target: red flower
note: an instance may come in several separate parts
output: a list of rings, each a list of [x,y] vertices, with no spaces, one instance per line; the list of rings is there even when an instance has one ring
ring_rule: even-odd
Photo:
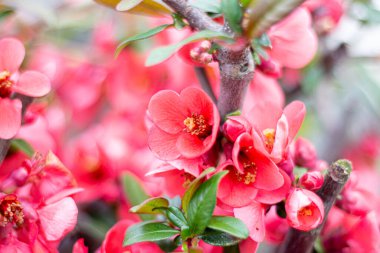
[[[21,101],[17,99],[11,100],[10,98],[13,92],[15,92],[32,97],[40,97],[46,95],[50,90],[50,80],[44,75],[35,71],[27,71],[19,75],[17,72],[25,56],[25,49],[21,42],[12,38],[5,38],[0,40],[0,109],[1,113],[0,122],[0,138],[9,139],[15,136],[21,125]]]
[[[304,231],[308,231],[313,229],[322,223],[324,216],[324,206],[322,201],[319,196],[314,193],[310,191],[305,189],[295,188],[290,193],[287,199],[285,204],[285,208],[289,225],[294,228]]]
[[[182,156],[188,158],[195,158],[200,156],[209,151],[215,142],[218,133],[220,118],[216,107],[206,93],[199,89],[190,87],[185,89],[179,94],[173,91],[167,90],[161,91],[155,94],[151,99],[149,105],[148,110],[154,125],[150,128],[148,141],[151,149],[161,160],[174,160]]]

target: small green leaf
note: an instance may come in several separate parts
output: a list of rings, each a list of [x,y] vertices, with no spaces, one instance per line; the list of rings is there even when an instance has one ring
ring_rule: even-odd
[[[264,47],[272,48],[272,45],[269,37],[265,32],[264,34],[260,36],[257,40],[260,45]]]
[[[11,142],[11,148],[22,152],[26,154],[27,156],[32,157],[35,152],[32,146],[27,142],[23,139],[12,139]]]
[[[190,228],[186,226],[185,226],[181,228],[181,233],[180,235],[183,242],[184,242],[189,238],[191,238]]]
[[[252,0],[240,0],[240,2],[242,6],[243,8],[244,6],[244,8],[248,6]]]
[[[216,197],[218,186],[221,180],[229,171],[223,171],[216,174],[202,184],[196,191],[190,201],[187,214],[190,231],[192,235],[197,235],[202,234],[209,222],[212,216],[216,203]]]
[[[238,110],[234,111],[230,113],[228,113],[225,117],[226,119],[231,116],[240,116],[241,114],[241,110]]]
[[[121,181],[124,194],[129,203],[133,206],[137,205],[149,198],[142,185],[138,178],[131,173],[127,172],[125,172],[121,177]],[[151,220],[155,217],[154,216],[148,215],[140,215],[141,219],[146,220]]]
[[[1,10],[0,11],[0,21],[6,18],[15,12],[11,9],[3,9]]]
[[[183,226],[188,226],[187,221],[182,212],[179,208],[170,206],[172,207],[167,208],[166,211],[167,218],[176,226],[180,228],[185,227]]]
[[[116,9],[118,11],[127,11],[135,7],[140,4],[144,0],[122,0],[117,4]]]
[[[257,52],[253,52],[252,54],[254,61],[256,65],[260,65],[261,64],[261,60],[259,54]]]
[[[242,32],[241,25],[241,21],[243,16],[242,9],[238,0],[222,0],[221,2],[221,6],[224,17],[234,32],[240,33]]]
[[[314,244],[314,249],[316,252],[317,253],[323,253],[327,252],[325,250],[320,236],[318,237],[317,238]]]
[[[162,212],[156,208],[160,208],[167,207],[169,206],[169,202],[167,199],[160,197],[156,197],[154,198],[150,198],[146,200],[140,204],[132,207],[131,209],[130,207],[130,212],[134,213],[143,214],[159,214]]]
[[[187,213],[189,203],[196,190],[198,189],[202,182],[205,177],[209,174],[215,171],[215,168],[211,167],[202,172],[193,182],[191,182],[183,196],[182,201],[182,208],[184,211],[186,215]]]
[[[214,13],[218,14],[221,13],[221,6],[219,2],[220,1],[210,0],[189,0],[188,3],[189,5],[210,13]]]
[[[207,227],[218,231],[227,233],[237,238],[244,239],[246,239],[249,235],[249,231],[245,224],[240,220],[236,218],[227,216],[213,216],[210,221]]]
[[[131,43],[135,41],[146,39],[151,37],[161,32],[171,26],[173,25],[171,24],[165,24],[160,26],[159,26],[147,31],[133,36],[126,39],[118,45],[118,46],[115,52],[115,56],[118,56],[123,49]]]
[[[231,40],[231,37],[230,37],[224,33],[207,30],[203,30],[198,32],[197,32],[183,40],[175,44],[170,45],[156,48],[152,50],[146,61],[145,66],[152,66],[162,62],[169,58],[169,57],[177,51],[188,43],[204,39],[218,38],[226,40]]]
[[[296,166],[293,170],[294,177],[297,179],[298,179],[304,175],[308,170],[308,169],[301,167]]]
[[[186,24],[183,20],[182,16],[177,13],[173,13],[172,15],[174,27],[178,30],[179,30],[183,29],[186,25]]]
[[[211,245],[218,246],[229,246],[238,244],[241,240],[241,239],[232,236],[232,235],[225,233],[209,229],[202,235],[198,237],[203,240],[205,242]]]
[[[160,223],[142,222],[129,227],[127,231],[123,242],[123,246],[127,246],[136,243],[140,242],[153,241],[157,241],[169,238],[175,235],[179,234],[179,231],[172,228],[167,225]]]

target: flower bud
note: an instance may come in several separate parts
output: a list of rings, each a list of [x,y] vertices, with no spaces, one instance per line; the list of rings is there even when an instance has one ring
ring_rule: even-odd
[[[303,138],[298,138],[294,145],[294,160],[295,164],[299,166],[304,167],[311,169],[314,169],[316,165],[317,157],[316,151],[315,148],[311,142]]]
[[[304,231],[309,231],[315,228],[322,223],[324,216],[324,206],[322,201],[319,196],[314,193],[308,190],[299,188],[294,188],[296,189],[292,189],[286,200],[285,207],[286,212],[287,216],[287,220],[290,226],[296,229]]]
[[[280,65],[272,60],[268,59],[270,60],[261,59],[261,63],[258,67],[263,73],[277,79],[277,78],[281,77],[282,73],[282,70]]]
[[[322,187],[324,180],[324,178],[321,172],[317,171],[311,171],[313,172],[308,172],[303,175],[300,179],[300,185],[306,188],[306,189],[314,191]]]
[[[249,123],[244,117],[240,116],[229,116],[227,120],[223,125],[223,130],[224,134],[227,138],[228,139],[233,142],[237,139],[239,135],[245,132],[250,132],[252,127],[251,127]]]

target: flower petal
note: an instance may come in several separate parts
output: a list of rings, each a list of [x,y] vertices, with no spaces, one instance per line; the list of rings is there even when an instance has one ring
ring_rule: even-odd
[[[256,164],[257,168],[257,175],[256,180],[254,184],[256,188],[269,191],[277,189],[281,187],[284,183],[284,179],[278,168],[274,162],[272,161],[264,155],[258,152],[255,152],[251,159]]]
[[[54,241],[59,240],[69,232],[74,229],[77,222],[78,209],[73,199],[69,197],[67,197],[53,204],[45,206],[37,210],[40,220],[43,232],[45,236],[48,241]]]
[[[248,115],[249,115],[248,119],[254,127],[255,125],[259,131],[262,131],[268,128],[272,129],[276,129],[277,122],[281,116],[282,112],[282,108],[280,107],[279,106],[277,102],[268,101],[262,102],[256,103],[254,107],[249,111]]]
[[[282,170],[280,170],[280,172],[283,176],[284,180],[284,184],[279,188],[275,190],[271,191],[259,190],[255,199],[257,201],[264,204],[274,204],[279,202],[285,198],[289,191],[291,186],[291,181],[288,175]]]
[[[16,99],[12,100],[7,98],[1,99],[0,97],[0,138],[5,139],[10,139],[14,137],[17,133],[21,125],[21,114],[22,104],[20,100]]]
[[[171,134],[176,134],[183,130],[185,126],[183,122],[187,115],[186,111],[183,110],[181,106],[181,100],[179,96],[176,92],[168,90],[163,90],[153,95],[149,103],[148,108],[151,118],[155,125],[164,131]]]
[[[16,72],[19,68],[25,56],[25,49],[23,45],[19,40],[12,38],[5,38],[0,40],[0,72],[5,70],[10,72],[12,73]]]
[[[49,93],[51,88],[50,81],[47,76],[39,72],[35,71],[27,71],[23,73],[22,73],[18,81],[12,88],[15,92],[29,96],[34,97],[40,97],[44,96]]]
[[[174,160],[180,157],[180,154],[176,146],[178,135],[173,135],[165,132],[157,127],[153,126],[149,131],[148,142],[150,148],[153,153],[163,160]]]
[[[187,133],[183,133],[178,136],[178,139],[176,143],[177,148],[181,155],[182,155],[187,158],[195,158],[200,156],[206,152],[207,151],[208,151],[207,147],[204,146],[204,142],[196,136]],[[206,138],[210,138],[212,137],[208,137]]]
[[[294,101],[285,107],[284,111],[284,115],[286,116],[288,123],[289,128],[288,141],[288,145],[292,141],[300,128],[305,117],[306,113],[306,108],[304,104],[300,101]]]
[[[263,206],[258,203],[254,202],[248,206],[243,207],[239,208],[234,208],[233,212],[235,217],[242,220],[245,224],[247,227],[249,231],[249,235],[251,239],[257,242],[259,242],[263,241],[265,237],[265,233],[264,214],[265,210]]]

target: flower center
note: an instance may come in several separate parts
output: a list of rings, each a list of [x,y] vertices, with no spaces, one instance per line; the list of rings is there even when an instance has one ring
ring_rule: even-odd
[[[239,182],[244,182],[244,184],[248,185],[253,183],[256,181],[257,171],[256,163],[249,161],[243,163],[243,167],[245,172],[243,173],[236,172],[236,177]]]
[[[265,138],[265,144],[266,148],[270,153],[273,149],[275,138],[275,130],[271,128],[268,128],[263,131],[263,134]]]
[[[17,200],[17,196],[12,194],[4,196],[0,202],[0,226],[1,226],[5,227],[8,223],[12,223],[16,224],[17,227],[21,226],[24,222],[24,218],[23,209],[20,202]]]
[[[313,212],[312,211],[309,207],[304,207],[298,211],[298,215],[305,216],[312,216]]]
[[[185,127],[185,131],[192,135],[195,135],[201,138],[207,137],[211,132],[212,131],[212,127],[206,123],[206,118],[202,115],[194,114],[194,112],[191,116],[186,118],[183,123],[184,123]]]
[[[12,91],[13,81],[9,79],[11,75],[9,71],[4,71],[0,72],[0,97],[5,98],[10,96]]]

